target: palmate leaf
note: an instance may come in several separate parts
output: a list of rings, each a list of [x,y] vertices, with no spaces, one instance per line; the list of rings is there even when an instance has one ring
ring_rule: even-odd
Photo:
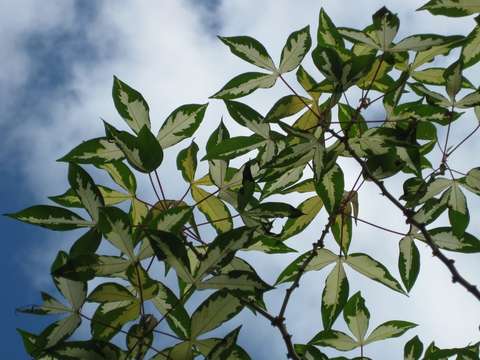
[[[122,160],[125,156],[120,148],[113,142],[104,137],[97,138],[85,141],[73,149],[67,154],[57,161],[80,163],[83,164],[102,164],[114,161]]]
[[[208,332],[216,328],[236,315],[242,310],[243,306],[240,300],[225,290],[221,290],[214,293],[201,303],[192,315],[191,320],[191,336],[194,340],[200,335]]]
[[[375,30],[374,34],[379,45],[380,49],[384,51],[390,49],[392,43],[394,39],[397,34],[400,22],[397,16],[389,11],[386,7],[381,7],[372,17],[373,23]]]
[[[224,99],[233,99],[245,96],[260,88],[270,88],[275,85],[278,75],[276,74],[270,74],[255,72],[248,72],[239,75],[233,78],[222,87],[218,92],[211,96],[211,98]]]
[[[137,138],[127,132],[118,130],[108,123],[104,122],[107,133],[115,142],[124,153],[130,165],[140,172],[148,173],[158,168],[163,159],[163,151],[158,141],[148,128],[144,126],[139,132]]]
[[[327,249],[318,249],[312,259],[306,267],[304,271],[318,271],[332,263],[338,261],[338,256],[334,254],[334,253]],[[298,276],[300,269],[304,263],[307,258],[311,255],[311,251],[308,251],[296,259],[286,267],[278,277],[276,283],[277,284],[293,281]]]
[[[276,71],[276,68],[270,56],[263,45],[255,39],[251,37],[245,36],[227,37],[223,37],[219,36],[218,38],[225,44],[230,47],[231,52],[246,61],[267,70]]]
[[[164,150],[165,149],[176,144],[184,139],[191,137],[198,128],[203,120],[208,103],[206,104],[189,104],[180,106],[170,114],[162,125],[157,135],[158,142]]]
[[[350,330],[355,337],[360,343],[364,343],[365,336],[368,329],[369,324],[370,314],[366,306],[365,307],[365,302],[359,291],[352,296],[345,305],[343,313],[345,321],[347,324]]]
[[[327,277],[325,282],[325,286],[322,295],[321,310],[323,325],[326,330],[330,329],[347,302],[349,291],[349,284],[342,263],[339,258],[335,266]]]
[[[68,178],[70,185],[87,211],[95,222],[98,222],[99,218],[99,209],[105,205],[102,195],[93,180],[87,172],[78,165],[71,163],[69,163]]]
[[[73,212],[69,210],[59,207],[47,205],[36,205],[14,213],[7,214],[5,215],[20,221],[58,231],[65,231],[85,227],[95,226],[95,224],[89,221],[87,221]]]
[[[376,281],[402,294],[406,294],[405,293],[400,284],[393,277],[386,268],[386,267],[366,254],[357,253],[351,254],[346,258],[345,263],[347,264],[355,270],[375,281]]]
[[[459,17],[471,15],[476,13],[480,13],[480,3],[476,0],[471,1],[467,0],[431,0],[425,4],[417,10],[425,10],[429,11],[432,15],[443,15],[451,17]]]
[[[285,73],[293,70],[298,67],[301,62],[310,49],[311,45],[310,28],[307,26],[303,28],[290,34],[283,49],[281,54],[281,58],[279,68],[279,73]]]
[[[145,126],[150,129],[149,107],[142,95],[137,91],[116,77],[114,75],[112,94],[115,106],[118,112],[134,132],[138,133]]]

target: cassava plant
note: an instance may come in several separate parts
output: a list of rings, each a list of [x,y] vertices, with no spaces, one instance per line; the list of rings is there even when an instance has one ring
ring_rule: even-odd
[[[313,46],[309,26],[290,34],[276,63],[258,40],[245,36],[219,38],[233,54],[263,70],[238,74],[210,98],[223,100],[230,117],[252,133],[247,136],[231,135],[223,121],[210,135],[203,150],[191,139],[205,117],[207,104],[183,104],[168,116],[156,136],[152,132],[148,106],[141,94],[115,76],[113,84],[113,103],[130,130],[120,130],[104,120],[105,135],[81,143],[59,160],[68,164],[68,191],[49,199],[58,205],[38,205],[8,215],[18,220],[59,231],[83,228],[85,232],[67,252],[59,252],[50,269],[54,283],[65,300],[42,292],[43,304],[18,309],[24,313],[61,315],[39,335],[20,330],[27,353],[34,359],[249,359],[248,350],[237,344],[240,327],[217,338],[207,334],[240,313],[244,307],[273,325],[283,338],[287,359],[326,359],[325,346],[345,352],[356,349],[357,359],[367,359],[369,343],[400,336],[418,325],[402,320],[388,321],[369,331],[368,292],[350,294],[345,266],[385,286],[386,290],[405,295],[413,288],[420,269],[419,243],[429,246],[434,257],[449,270],[451,280],[480,302],[480,290],[459,272],[448,252],[480,253],[480,241],[468,231],[469,217],[467,198],[480,194],[480,167],[461,172],[449,160],[476,132],[479,124],[457,144],[448,139],[454,126],[464,131],[464,118],[480,116],[480,92],[462,73],[480,60],[480,27],[476,25],[468,36],[421,34],[398,38],[399,18],[384,7],[373,14],[372,23],[361,30],[336,26],[323,9],[320,13],[316,43],[311,55],[317,70],[311,74],[300,64]],[[317,329],[312,329],[311,338],[301,339],[291,333],[285,314],[305,273],[329,268],[319,305],[321,312]],[[300,237],[309,224],[320,215],[324,222],[310,250],[300,255],[279,274],[274,284],[267,284],[241,255],[246,251],[262,251],[273,257],[294,250],[284,242],[294,236]],[[387,267],[368,254],[348,252],[357,221],[398,235],[398,281]],[[404,234],[361,218],[362,186],[369,181],[402,215],[410,230]],[[425,348],[417,335],[405,344],[404,359],[479,359],[479,339],[465,339],[464,348],[440,349],[433,343]],[[433,14],[458,17],[480,13],[479,0],[432,0],[421,8]],[[265,116],[236,99],[275,85],[283,86],[288,95],[279,98]],[[160,169],[165,151],[181,141],[187,144],[177,155],[177,165],[187,189],[183,196],[172,198],[166,183],[172,181],[172,169]],[[138,196],[136,177],[147,175],[157,199],[145,199]],[[83,321],[90,324],[91,340],[77,341],[73,334]],[[114,183],[115,189],[97,184],[87,170],[93,173],[106,172]],[[397,197],[384,181],[393,177],[403,181],[403,194]],[[263,294],[273,291],[281,298],[279,309],[264,302]],[[368,108],[383,103],[383,117],[369,120]],[[297,208],[282,200],[293,192],[305,197]],[[428,63],[453,52],[447,67],[433,67]],[[351,334],[336,330],[336,321],[342,313]],[[356,163],[362,171],[353,174],[340,160],[347,158]],[[197,173],[198,161],[206,162],[207,173]],[[194,311],[186,311],[186,302],[200,302]],[[296,84],[284,75],[296,70]],[[353,94],[361,94],[358,105],[351,105]],[[167,286],[167,273],[179,282]],[[345,187],[346,179],[356,179],[352,187]],[[88,218],[70,209],[83,208]],[[163,264],[165,272],[158,271],[154,263]],[[108,241],[115,251],[99,245]],[[347,359],[337,352],[335,359]],[[199,231],[210,225],[211,232]],[[206,154],[199,161],[198,152]]]

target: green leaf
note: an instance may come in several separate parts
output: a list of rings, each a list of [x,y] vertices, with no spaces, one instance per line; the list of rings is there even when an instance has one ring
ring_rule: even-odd
[[[233,225],[233,222],[229,211],[225,204],[217,197],[196,186],[192,186],[191,191],[192,196],[197,205],[199,209],[205,216],[214,228],[220,233],[226,232],[232,229]]]
[[[239,299],[223,289],[212,294],[204,301],[200,305],[195,311],[192,316],[191,335],[192,339],[196,339],[200,335],[208,332],[216,328],[236,315],[242,310],[243,306]]]
[[[148,173],[158,168],[163,159],[163,152],[159,143],[155,137],[147,127],[141,129],[136,137],[124,131],[119,131],[109,124],[105,122],[105,126],[109,134],[124,153],[130,165],[140,172]]]
[[[109,242],[123,253],[131,259],[134,259],[133,242],[130,221],[127,214],[118,208],[112,207],[106,207],[101,210],[100,215],[99,228]]]
[[[405,236],[400,240],[399,245],[399,253],[398,266],[401,278],[404,285],[407,291],[410,292],[418,276],[420,269],[420,255],[418,249],[411,236]]]
[[[293,70],[298,67],[305,56],[308,52],[312,44],[310,34],[310,30],[309,25],[303,28],[290,34],[283,49],[281,54],[281,58],[279,68],[279,73],[285,73]]]
[[[52,230],[63,231],[71,230],[79,228],[93,226],[93,223],[85,220],[71,211],[63,208],[47,205],[37,205],[25,209],[16,213],[10,213],[5,215],[18,220],[31,224],[47,228]]]
[[[327,47],[322,48],[318,47],[313,50],[312,55],[313,60],[315,65],[326,78],[328,80],[334,82],[339,82],[341,78],[342,74],[342,61],[339,55],[335,49]]]
[[[419,360],[423,352],[423,345],[418,336],[415,336],[406,343],[404,349],[404,360]]]
[[[99,209],[105,205],[104,200],[99,190],[90,176],[84,169],[73,163],[69,164],[68,178],[70,185],[87,211],[95,222],[98,222],[99,218]]]
[[[193,142],[186,148],[182,150],[178,153],[177,160],[177,169],[180,170],[185,181],[189,183],[192,183],[194,179],[197,166],[197,154],[199,149],[195,142],[191,141]]]
[[[304,272],[311,271],[318,271],[332,263],[338,261],[338,256],[334,254],[334,253],[327,249],[318,249],[312,259],[305,268]],[[296,259],[286,267],[278,277],[276,283],[277,284],[293,281],[298,276],[300,269],[303,265],[306,259],[311,256],[312,251],[308,251]]]
[[[128,322],[136,319],[140,314],[140,303],[136,300],[134,301],[130,301],[111,303],[104,303],[99,306],[98,307],[93,316],[91,323],[91,331],[93,339],[108,341]]]
[[[175,270],[178,276],[187,283],[193,283],[194,279],[190,271],[190,262],[182,239],[175,234],[168,232],[157,230],[155,232],[149,235],[151,245],[155,252],[159,261],[164,261]]]
[[[156,308],[166,319],[171,329],[180,337],[186,339],[190,338],[190,318],[182,303],[168,287],[157,281],[158,291],[157,295],[153,298],[151,300]]]
[[[223,88],[213,95],[212,94],[211,98],[223,99],[233,99],[241,97],[248,95],[259,88],[271,88],[275,83],[277,79],[277,74],[268,74],[256,72],[249,72],[238,75],[225,84]]]
[[[378,282],[400,293],[405,294],[400,284],[393,277],[386,268],[386,267],[366,254],[356,253],[348,256],[345,261],[350,267],[373,280]]]
[[[160,357],[161,359],[178,360],[193,360],[193,358],[192,345],[190,341],[186,341],[184,342],[178,343],[171,348],[168,352],[168,355],[163,355],[165,356]]]
[[[304,215],[300,210],[288,204],[277,202],[266,202],[260,204],[247,212],[251,217],[264,218],[280,218],[284,217],[293,218],[297,218]]]
[[[425,4],[417,10],[425,10],[429,11],[432,15],[443,15],[451,17],[459,17],[466,16],[480,12],[480,3],[475,0],[471,1],[467,0],[431,0]]]
[[[200,353],[206,356],[212,351],[214,347],[220,343],[222,343],[223,339],[213,338],[208,338],[210,339],[196,340],[195,344]],[[233,350],[227,360],[249,360],[251,359],[244,349],[237,345],[235,345]]]
[[[214,347],[205,359],[212,360],[224,360],[229,359],[231,355],[235,349],[235,345],[241,328],[241,325],[226,335],[225,338],[216,345]]]
[[[91,302],[103,303],[123,301],[134,301],[136,298],[128,289],[123,286],[119,284],[110,282],[106,282],[99,285],[90,293],[87,300]]]
[[[446,227],[439,227],[429,231],[433,241],[438,247],[442,249],[464,253],[473,253],[480,252],[480,241],[474,236],[466,232],[462,236],[458,236],[453,233],[452,228]],[[420,233],[414,235],[415,238],[422,241],[425,241],[423,235]]]
[[[206,155],[203,160],[222,159],[228,160],[237,157],[260,147],[265,141],[265,139],[258,135],[254,134],[250,136],[239,136],[226,139],[211,148]]]
[[[197,270],[195,276],[196,279],[202,279],[204,275],[218,266],[222,267],[229,263],[237,250],[245,248],[252,240],[254,230],[246,227],[241,227],[223,233],[217,236],[213,242],[209,244],[208,249]]]
[[[400,21],[397,16],[389,11],[386,7],[382,7],[372,16],[374,28],[376,29],[375,34],[376,38],[381,50],[385,51],[390,50],[393,41],[398,31]]]
[[[251,37],[246,36],[226,37],[221,37],[217,37],[225,44],[229,47],[232,53],[238,56],[244,60],[250,63],[265,69],[275,72],[276,68],[270,56],[263,45],[255,39]]]
[[[319,22],[317,34],[317,42],[319,46],[329,46],[341,49],[345,47],[344,41],[333,22],[322,7],[319,14]]]
[[[390,338],[398,337],[410,329],[417,326],[417,324],[405,321],[395,320],[391,320],[393,321],[388,321],[382,324],[375,328],[365,341],[365,345],[374,342]]]
[[[133,264],[127,269],[126,274],[130,283],[134,287],[136,294],[140,295],[141,292],[144,301],[150,300],[157,294],[158,290],[157,282],[152,279],[148,274],[146,270],[144,270],[142,266],[138,264]]]
[[[445,70],[444,76],[446,83],[446,89],[447,93],[452,101],[456,98],[455,97],[460,90],[462,86],[462,70],[463,66],[461,61],[456,61]]]
[[[289,218],[285,224],[281,233],[282,239],[287,239],[303,231],[313,220],[317,215],[323,206],[323,202],[321,200],[317,195],[307,199],[298,206],[298,210],[303,214],[301,216],[294,218]]]
[[[344,189],[344,178],[343,173],[340,167],[336,164],[323,174],[321,178],[317,180],[315,185],[317,193],[323,202],[327,211],[331,214],[335,211],[337,207],[340,203],[343,197]]]
[[[251,294],[254,295],[271,289],[273,288],[266,283],[255,273],[251,271],[234,270],[227,273],[216,275],[201,282],[197,286],[198,289],[226,289],[243,293]]]
[[[87,292],[87,283],[79,281],[74,281],[58,276],[53,276],[54,283],[59,292],[65,297],[72,306],[73,310],[77,311],[81,308],[85,301]],[[68,260],[68,256],[64,251],[60,251],[54,261],[51,267],[51,272],[53,275],[56,271],[58,269],[66,264]]]
[[[165,149],[176,144],[184,139],[191,137],[198,128],[203,120],[208,103],[206,104],[189,104],[180,106],[170,114],[162,125],[157,136],[158,141],[163,149]]]
[[[341,249],[344,254],[347,254],[351,242],[352,236],[352,215],[351,217],[352,209],[350,202],[349,202],[341,214],[335,216],[335,219],[331,227],[332,233],[337,243]]]
[[[73,279],[85,281],[93,279],[95,277],[118,276],[126,270],[130,264],[130,261],[118,256],[101,256],[94,254],[83,254],[70,258],[64,266],[60,267],[54,272],[51,272],[55,275],[62,276]]]
[[[246,104],[234,101],[225,100],[226,107],[231,117],[241,125],[248,128],[255,133],[261,136],[265,139],[268,139],[270,130],[269,125],[265,122],[263,117],[256,111]]]
[[[120,115],[134,132],[139,133],[141,129],[145,126],[150,129],[149,107],[142,95],[134,89],[114,76],[112,94],[115,106]]]
[[[100,137],[85,141],[73,149],[68,154],[57,160],[64,162],[72,162],[86,164],[101,164],[121,160],[125,157],[121,149],[113,142],[104,137]]]
[[[130,328],[126,337],[126,342],[127,348],[132,358],[143,359],[145,354],[147,353],[151,346],[153,341],[153,331],[146,332],[144,328],[144,324],[133,324]]]
[[[343,312],[345,321],[347,324],[350,330],[357,340],[361,343],[363,343],[369,324],[370,314],[365,304],[365,302],[359,290],[357,293],[350,298],[346,304]]]
[[[355,340],[348,335],[340,331],[332,330],[324,330],[319,332],[316,336],[309,341],[309,344],[332,347],[338,350],[345,351],[349,351],[354,349],[358,347],[359,345]]]
[[[325,282],[325,286],[322,295],[321,310],[323,325],[326,330],[330,329],[345,305],[348,299],[349,289],[349,284],[342,263],[338,258],[335,266],[327,277]]]
[[[276,102],[268,113],[265,117],[265,121],[272,122],[276,122],[284,118],[295,114],[305,108],[305,104],[311,104],[311,100],[307,98],[295,96],[296,95],[288,95],[281,98]]]
[[[134,175],[128,167],[123,162],[119,161],[114,161],[109,163],[103,164],[96,166],[106,171],[114,182],[127,191],[131,194],[136,194],[137,185],[136,180]]]

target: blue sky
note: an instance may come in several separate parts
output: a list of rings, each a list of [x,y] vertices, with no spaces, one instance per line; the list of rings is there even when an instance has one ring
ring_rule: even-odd
[[[308,1],[267,0],[163,1],[87,2],[54,0],[44,4],[34,0],[17,0],[14,7],[6,0],[0,0],[0,45],[7,55],[0,76],[0,131],[6,135],[0,146],[0,163],[2,170],[0,193],[2,213],[15,211],[31,205],[47,202],[46,196],[55,195],[66,190],[66,166],[54,161],[79,142],[102,134],[101,117],[121,125],[110,98],[112,76],[115,74],[141,91],[150,104],[154,128],[177,106],[187,103],[201,103],[235,74],[253,69],[230,54],[214,35],[251,35],[262,41],[274,58],[278,56],[289,33],[311,23],[314,36],[319,8],[323,5],[336,24],[361,27],[369,24],[371,14],[384,4],[401,17],[401,35],[417,32],[452,32],[464,34],[473,26],[473,19],[447,19],[413,12],[423,1],[370,1],[360,5],[346,0]],[[371,310],[372,326],[398,316],[421,323],[417,332],[426,342],[436,338],[442,346],[463,346],[465,341],[479,341],[480,308],[463,290],[451,283],[445,269],[422,248],[422,272],[411,298],[400,298],[369,282],[365,282],[351,274],[351,284],[357,280]],[[51,290],[48,274],[49,265],[57,251],[68,246],[73,238],[70,234],[50,232],[1,217],[3,248],[0,261],[5,279],[1,300],[2,316],[2,358],[21,359],[26,358],[14,328],[19,327],[34,331],[42,329],[43,319],[14,313],[15,307],[39,302],[39,290]],[[321,291],[325,273],[314,273],[305,278],[305,289],[298,293],[290,313],[292,331],[305,339],[320,327],[319,312]],[[283,344],[268,325],[245,314],[242,319],[248,322],[241,335],[241,343],[260,359],[270,354],[263,344],[274,342],[277,356],[284,354]],[[359,227],[359,249],[367,248],[369,253],[389,264],[396,264],[397,238]],[[294,256],[273,260],[257,254],[248,254],[249,259],[259,264],[261,274],[271,281]],[[381,219],[393,227],[403,228],[395,211],[384,215],[383,206],[366,203],[360,209],[366,219]],[[261,92],[245,100],[262,112],[266,112],[278,96],[286,94],[286,90],[278,86],[269,92]],[[211,127],[216,126],[224,111],[221,104],[211,102],[205,124],[197,136],[201,144]],[[480,284],[477,255],[455,256],[463,270],[473,282]],[[472,198],[470,231],[479,236],[478,225],[474,220],[480,214],[478,201]],[[413,336],[413,331],[399,341],[386,344],[393,357],[397,357],[404,342]],[[183,190],[169,176],[171,194],[181,194]],[[460,156],[454,160],[465,166],[477,160]],[[311,239],[293,244],[300,250],[307,250]],[[480,151],[480,145],[470,143],[466,153]],[[174,166],[174,156],[165,159],[165,170]],[[385,354],[385,348],[372,346],[372,354]],[[232,124],[228,124],[232,132],[244,131]],[[376,190],[367,186],[365,199]],[[317,315],[317,321],[305,312],[306,308]],[[473,125],[465,121],[465,133]],[[471,79],[478,85],[479,75]],[[448,327],[449,334],[439,331]],[[274,296],[269,299],[275,307]],[[391,270],[398,278],[396,268]]]

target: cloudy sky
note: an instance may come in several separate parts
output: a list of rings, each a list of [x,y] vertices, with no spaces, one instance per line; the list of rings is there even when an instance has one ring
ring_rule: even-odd
[[[114,74],[140,91],[149,103],[154,131],[159,128],[163,120],[177,106],[188,103],[203,103],[231,77],[245,71],[255,71],[251,66],[232,55],[216,36],[250,35],[261,41],[274,59],[278,59],[285,40],[291,32],[311,23],[313,37],[320,7],[324,8],[338,26],[361,27],[370,24],[370,15],[384,4],[401,18],[400,36],[417,33],[467,34],[474,25],[472,18],[451,19],[413,11],[424,2],[414,0],[396,1],[298,0],[234,0],[94,1],[52,0],[40,2],[35,0],[0,0],[0,45],[3,54],[0,79],[0,131],[4,135],[0,146],[1,183],[0,190],[2,212],[12,212],[34,204],[47,203],[47,197],[67,190],[66,165],[55,161],[81,141],[102,135],[101,117],[118,126],[123,126],[111,100],[111,82]],[[427,248],[421,246],[422,270],[410,297],[402,296],[349,272],[351,294],[361,289],[371,313],[371,328],[384,321],[398,318],[415,322],[421,325],[398,340],[370,345],[365,353],[373,358],[400,358],[403,344],[417,333],[425,343],[435,340],[440,347],[457,347],[479,340],[480,305],[459,286],[452,284],[444,266],[431,256]],[[39,290],[53,290],[48,275],[50,262],[60,248],[67,248],[75,234],[53,233],[1,217],[0,222],[3,230],[1,260],[4,284],[0,303],[2,307],[2,345],[0,353],[4,358],[25,359],[20,339],[15,332],[16,326],[37,331],[45,324],[42,319],[14,314],[15,307],[39,302]],[[296,292],[287,315],[287,322],[296,342],[308,341],[321,327],[320,302],[324,279],[328,271],[306,275],[301,289]],[[286,353],[281,339],[271,326],[262,319],[245,312],[240,319],[245,322],[239,341],[256,358],[281,358]],[[352,241],[352,251],[364,251],[386,264],[397,278],[398,237],[359,225]],[[377,204],[367,200],[378,193],[368,184],[360,195],[360,217],[381,222],[401,232],[407,229],[398,214],[383,202]],[[267,257],[260,254],[248,254],[266,280],[272,282],[295,255]],[[271,91],[259,91],[244,100],[264,114],[279,96],[289,93],[279,82]],[[184,144],[172,148],[162,167],[165,185],[171,196],[179,196],[186,188],[178,185],[172,170],[175,152],[183,148]],[[212,100],[202,127],[196,136],[201,145],[210,130],[216,127],[225,110],[221,102]],[[453,254],[461,271],[474,283],[480,284],[477,255],[460,256]],[[478,160],[470,155],[480,150],[473,140],[454,160],[462,171],[478,165]],[[320,218],[305,234],[290,241],[288,245],[305,251],[315,238],[324,218]],[[472,198],[470,233],[480,235],[477,219],[480,214],[480,203]],[[468,117],[455,130],[453,140],[467,133],[475,124],[475,119]],[[282,289],[267,296],[268,305],[277,310]],[[308,57],[305,65],[320,80]],[[345,163],[346,168],[354,178],[355,166]],[[243,131],[229,122],[231,133]],[[471,80],[478,86],[480,79],[478,75]],[[151,190],[145,190],[144,196],[152,196]]]

